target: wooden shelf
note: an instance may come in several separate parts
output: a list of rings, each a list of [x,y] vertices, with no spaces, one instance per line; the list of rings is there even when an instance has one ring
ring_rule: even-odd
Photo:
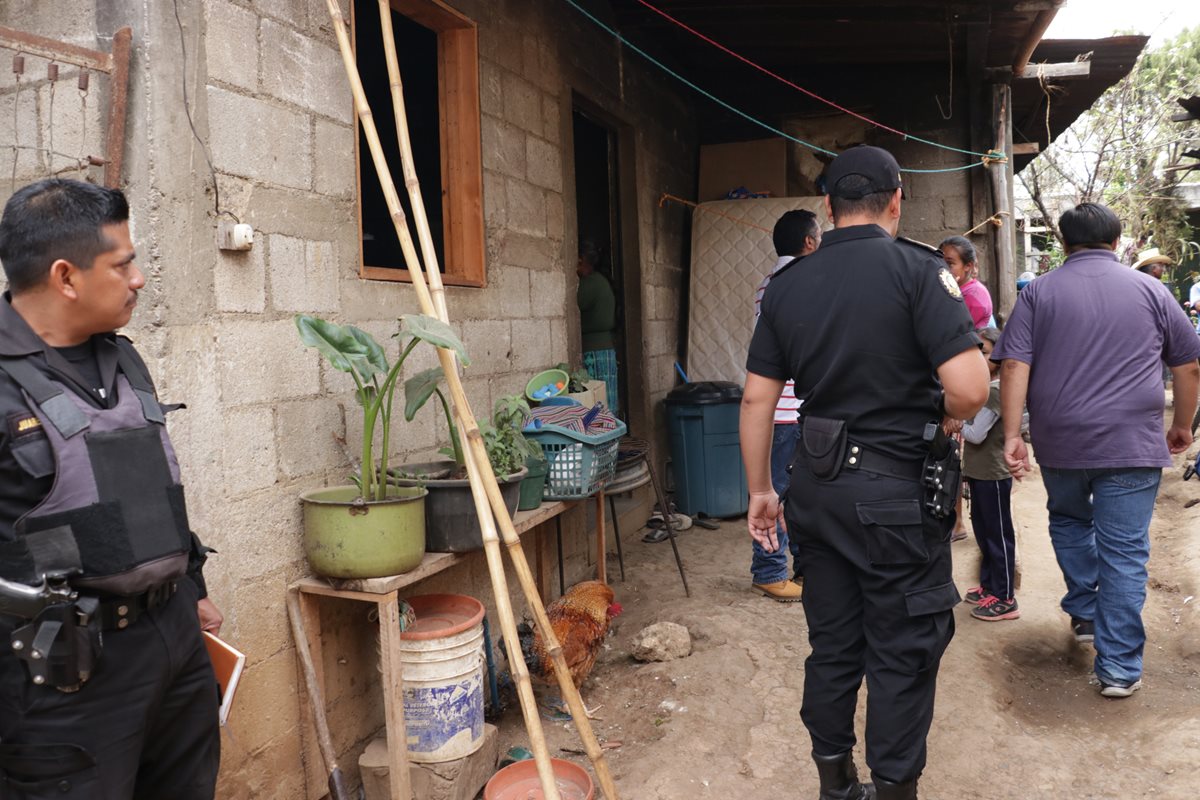
[[[304,578],[293,585],[302,592],[346,598],[351,595],[376,595],[394,592],[430,577],[461,562],[479,550],[466,553],[427,553],[420,564],[413,570],[397,575],[377,578],[359,579],[329,579],[317,577]],[[512,519],[518,537],[585,501],[580,500],[547,501],[534,510],[517,512]],[[372,600],[375,598],[363,597],[359,599]]]

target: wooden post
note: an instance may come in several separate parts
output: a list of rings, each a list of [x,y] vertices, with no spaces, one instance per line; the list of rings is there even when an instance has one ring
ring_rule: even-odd
[[[605,494],[602,487],[594,495],[596,502],[596,560],[596,580],[607,584],[606,563],[606,525]]]
[[[1002,225],[993,227],[995,237],[996,269],[996,292],[994,300],[994,308],[998,320],[1007,320],[1016,299],[1015,228],[1015,222],[1012,213],[1012,179],[1011,86],[1005,82],[992,85],[992,115],[995,149],[1006,154],[1006,160],[991,163],[987,168],[990,180],[993,213],[1001,215]]]
[[[404,691],[401,673],[401,655],[400,644],[401,636],[398,593],[393,590],[378,603],[379,618],[382,685],[385,709],[386,729],[389,735],[388,750],[390,800],[412,800],[411,772],[407,752],[408,743],[403,739],[406,729],[404,710]]]

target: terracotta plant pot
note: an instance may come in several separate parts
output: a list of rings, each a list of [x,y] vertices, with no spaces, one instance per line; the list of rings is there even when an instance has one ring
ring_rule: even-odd
[[[540,800],[544,797],[534,759],[528,759],[511,764],[496,772],[484,787],[484,800]],[[594,796],[593,783],[587,771],[572,762],[561,759],[550,758],[561,800],[592,800]]]

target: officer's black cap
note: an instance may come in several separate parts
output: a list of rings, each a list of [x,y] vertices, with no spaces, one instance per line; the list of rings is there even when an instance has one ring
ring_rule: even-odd
[[[866,145],[861,145],[849,149],[837,156],[827,168],[823,176],[824,191],[828,195],[850,200],[856,200],[878,192],[893,191],[901,187],[900,169],[896,159],[888,152],[880,148]],[[849,176],[859,176],[866,179],[868,185],[839,188],[839,183]]]

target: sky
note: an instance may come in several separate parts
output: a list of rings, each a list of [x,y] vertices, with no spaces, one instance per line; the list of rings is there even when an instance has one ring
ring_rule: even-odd
[[[1200,26],[1200,3],[1193,0],[1067,0],[1066,4],[1060,8],[1044,38],[1097,38],[1109,36],[1118,31],[1149,34],[1152,38],[1148,46],[1153,47],[1185,28]]]

